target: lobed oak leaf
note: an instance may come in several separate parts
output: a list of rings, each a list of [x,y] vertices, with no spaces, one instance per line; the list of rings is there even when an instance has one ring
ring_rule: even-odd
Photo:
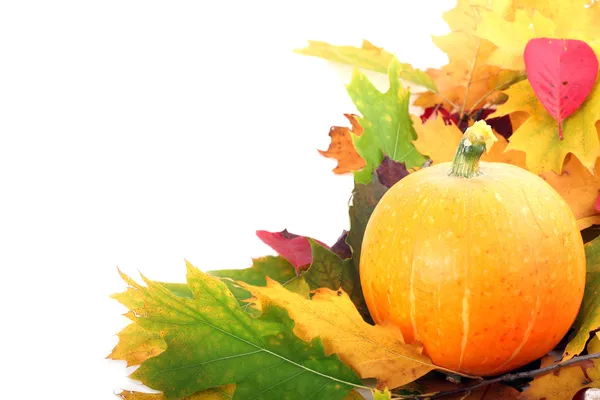
[[[387,73],[389,65],[395,59],[394,55],[364,39],[360,48],[349,46],[335,46],[324,42],[314,41],[309,41],[309,45],[305,48],[296,50],[297,53],[305,55],[320,57],[328,60],[382,73]],[[399,78],[436,92],[436,87],[434,81],[424,72],[418,69],[413,68],[410,64],[404,63],[399,63],[397,71]]]
[[[164,351],[167,346],[164,340],[159,334],[143,328],[135,323],[131,323],[118,333],[119,341],[111,353],[107,358],[115,360],[125,360],[128,366],[138,365],[150,358],[158,355]]]
[[[592,241],[585,244],[586,264],[586,283],[583,300],[576,320],[572,328],[575,332],[575,336],[570,341],[565,348],[563,356],[563,361],[568,360],[575,356],[580,354],[585,348],[586,344],[590,338],[590,335],[600,328],[600,236]]]
[[[422,347],[416,344],[405,344],[400,329],[392,325],[372,325],[365,323],[344,290],[317,289],[311,301],[287,291],[274,281],[269,281],[266,287],[255,287],[241,284],[254,295],[255,301],[262,306],[273,305],[286,309],[295,322],[294,333],[306,342],[320,337],[328,354],[337,354],[344,363],[352,367],[363,379],[375,377],[378,381],[378,387],[395,388],[411,382],[438,367],[433,364],[429,358],[424,355]]]
[[[572,400],[575,394],[580,390],[584,388],[596,388],[600,387],[600,362],[597,360],[588,360],[577,364],[557,369],[545,374],[536,376],[527,389],[522,392],[518,399],[521,400],[540,400],[544,399],[551,400]],[[595,336],[588,346],[589,353],[594,353],[600,350],[600,340]],[[552,365],[556,362],[553,357],[549,355],[542,359],[541,368]]]
[[[327,355],[320,339],[316,338],[307,343],[293,334],[294,322],[283,308],[272,305],[265,306],[260,317],[254,318],[241,310],[236,299],[222,281],[201,272],[188,263],[187,284],[194,298],[178,297],[162,284],[144,278],[147,288],[126,277],[130,295],[135,297],[137,306],[132,310],[136,317],[136,323],[145,329],[160,334],[167,344],[167,349],[157,356],[144,361],[131,376],[151,388],[163,392],[166,398],[183,398],[205,390],[236,384],[232,399],[240,399],[258,397],[266,399],[308,398],[317,394],[323,398],[342,399],[356,387],[362,387],[360,379],[334,355]]]
[[[600,118],[600,87],[597,85],[582,106],[563,122],[564,139],[560,140],[557,134],[557,127],[556,122],[544,108],[537,98],[528,81],[524,81],[514,85],[506,91],[510,99],[504,104],[499,106],[493,116],[499,116],[508,115],[517,111],[528,113],[528,118],[513,132],[507,149],[524,151],[527,155],[526,159],[527,169],[537,174],[552,170],[558,174],[562,172],[564,160],[568,153],[575,155],[589,171],[593,171],[600,149],[600,144],[596,127],[596,123]]]
[[[357,153],[353,143],[351,133],[357,136],[362,135],[362,128],[356,119],[356,116],[352,114],[343,114],[351,122],[351,128],[336,126],[331,127],[329,134],[331,141],[330,145],[326,151],[318,150],[323,156],[336,159],[338,163],[333,172],[337,174],[344,174],[353,171],[361,170],[366,164],[365,160]]]
[[[356,150],[366,162],[366,166],[360,171],[355,171],[355,180],[360,183],[366,184],[371,180],[374,169],[380,165],[385,155],[396,161],[405,163],[407,168],[421,166],[426,160],[415,148],[412,143],[416,136],[408,112],[410,93],[400,83],[398,79],[398,72],[400,65],[395,59],[390,65],[388,72],[390,86],[387,92],[381,93],[368,79],[364,74],[355,69],[351,82],[347,86],[347,90],[355,105],[362,115],[358,120],[364,131],[360,136],[352,135],[353,140]]]
[[[262,286],[266,285],[267,277],[279,282],[289,290],[294,292],[308,299],[310,289],[304,279],[296,273],[296,269],[289,261],[282,257],[267,256],[254,259],[250,268],[242,269],[220,270],[206,271],[209,275],[221,278],[231,292],[238,301],[243,310],[247,311],[252,315],[256,316],[257,314],[249,305],[246,300],[250,298],[250,294],[236,283],[236,281],[243,281],[253,285]],[[188,297],[192,298],[191,290]],[[188,289],[187,285],[181,285]]]

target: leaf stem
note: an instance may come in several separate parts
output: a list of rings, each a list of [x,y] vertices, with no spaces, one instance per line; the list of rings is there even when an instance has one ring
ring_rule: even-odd
[[[484,380],[471,386],[456,389],[448,391],[410,396],[403,396],[399,395],[392,398],[396,399],[412,399],[414,400],[426,398],[431,399],[436,399],[455,394],[466,392],[470,392],[496,383],[509,382],[521,379],[529,378],[571,365],[587,360],[600,358],[600,352],[577,357],[575,357],[562,363],[553,364],[545,367],[533,370],[516,373],[509,373],[492,379]]]

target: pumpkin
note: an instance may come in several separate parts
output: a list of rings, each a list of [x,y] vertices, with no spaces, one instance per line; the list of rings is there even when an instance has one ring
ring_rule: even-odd
[[[406,342],[421,342],[426,353],[436,365],[463,373],[484,376],[499,374],[524,365],[546,354],[558,344],[574,321],[582,300],[585,282],[585,257],[583,243],[573,213],[557,192],[541,178],[521,168],[507,164],[479,162],[480,156],[496,139],[488,125],[481,121],[467,129],[451,163],[442,163],[415,171],[394,185],[378,203],[367,225],[361,250],[360,275],[367,306],[376,324],[389,322],[399,327]]]

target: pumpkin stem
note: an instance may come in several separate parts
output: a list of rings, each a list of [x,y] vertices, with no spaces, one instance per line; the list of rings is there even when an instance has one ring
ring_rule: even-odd
[[[452,163],[452,168],[449,175],[459,177],[470,178],[475,177],[480,175],[479,164],[479,160],[485,150],[487,153],[493,144],[497,140],[490,127],[485,121],[481,120],[476,122],[464,132],[462,139],[459,144]]]

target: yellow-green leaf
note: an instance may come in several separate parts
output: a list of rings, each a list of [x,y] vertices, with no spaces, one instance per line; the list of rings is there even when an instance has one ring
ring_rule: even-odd
[[[177,296],[161,283],[144,278],[147,288],[122,275],[129,286],[128,297],[133,297],[135,306],[132,310],[137,324],[147,330],[159,334],[167,344],[167,349],[157,356],[145,360],[132,376],[150,388],[161,391],[168,399],[186,397],[205,390],[236,383],[233,399],[259,398],[264,399],[286,399],[309,398],[318,394],[321,398],[342,400],[352,389],[363,386],[356,374],[335,355],[326,355],[321,339],[316,338],[307,343],[293,334],[294,323],[283,308],[275,306],[264,307],[259,318],[253,318],[241,309],[236,299],[221,280],[206,274],[188,264],[187,284],[194,298]]]
[[[379,166],[385,155],[396,161],[405,163],[407,168],[420,167],[426,161],[425,157],[418,152],[412,142],[417,137],[408,112],[410,97],[409,91],[402,86],[398,78],[399,64],[395,59],[390,65],[388,72],[390,86],[387,92],[381,93],[360,70],[355,70],[351,82],[347,86],[347,90],[355,105],[362,115],[358,120],[364,131],[360,136],[353,135],[353,141],[357,151],[367,164],[362,170],[354,172],[357,182],[365,184],[370,182],[374,169]]]
[[[510,138],[507,150],[519,150],[526,153],[526,163],[529,170],[537,174],[552,170],[559,174],[562,172],[563,163],[568,152],[574,154],[592,174],[600,146],[596,124],[600,117],[600,85],[596,85],[582,106],[563,122],[564,139],[560,140],[558,136],[558,126],[556,122],[544,108],[537,98],[528,81],[523,81],[512,86],[505,92],[509,97],[508,101],[499,107],[492,117],[507,115],[519,111],[525,111],[529,116],[516,130]]]
[[[573,328],[576,333],[572,340],[568,344],[564,352],[564,360],[567,360],[579,354],[584,350],[586,343],[590,337],[590,333],[600,328],[600,236],[592,241],[585,244],[586,262],[587,271],[586,278],[586,284],[583,301],[578,315]]]
[[[343,290],[334,290],[323,288],[316,290],[312,300],[307,300],[286,290],[274,281],[270,280],[265,288],[241,284],[252,293],[261,308],[270,305],[285,308],[295,322],[294,333],[307,342],[320,337],[328,354],[336,353],[346,365],[350,366],[363,378],[377,378],[379,387],[395,388],[407,384],[437,368],[428,357],[424,355],[422,347],[417,344],[404,344],[401,331],[393,325],[370,325],[364,321],[348,296]]]

